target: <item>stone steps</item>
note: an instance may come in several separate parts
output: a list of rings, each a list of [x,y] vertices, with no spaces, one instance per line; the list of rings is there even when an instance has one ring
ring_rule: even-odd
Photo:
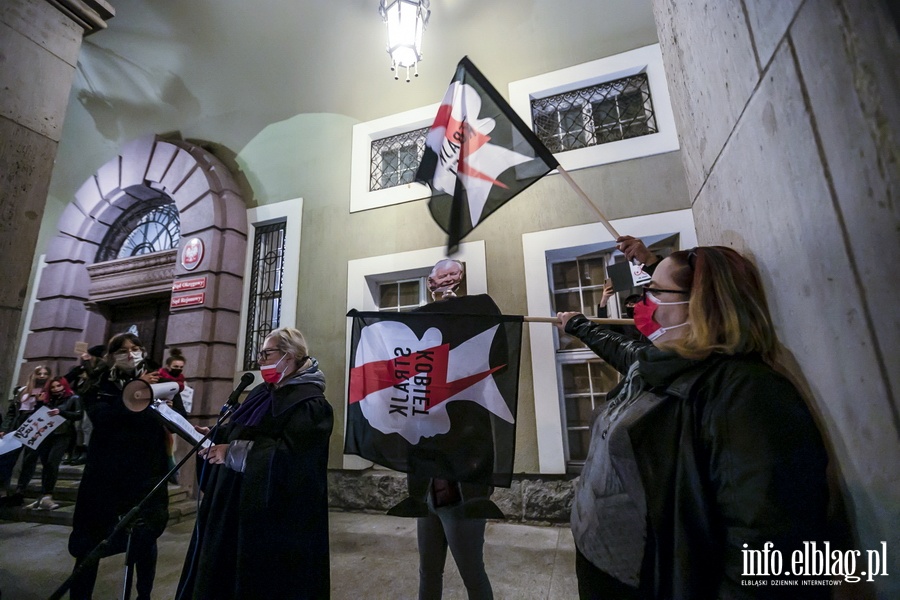
[[[39,466],[26,491],[22,506],[12,507],[4,506],[0,508],[0,520],[62,525],[71,526],[78,489],[83,471],[83,466],[62,465],[53,496],[54,501],[61,506],[53,511],[24,508],[29,504],[41,497],[41,486],[40,482],[41,470]],[[169,525],[195,519],[197,508],[197,501],[189,497],[187,490],[178,485],[169,484],[167,488],[169,499]],[[16,482],[16,474],[11,481]]]

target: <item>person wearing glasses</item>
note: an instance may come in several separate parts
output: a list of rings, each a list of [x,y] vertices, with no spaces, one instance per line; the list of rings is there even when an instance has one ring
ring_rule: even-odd
[[[86,556],[112,533],[119,520],[141,501],[167,475],[166,429],[150,410],[132,412],[123,403],[123,390],[126,384],[138,378],[152,384],[158,382],[158,372],[148,371],[141,340],[133,333],[120,333],[110,338],[104,360],[89,373],[87,382],[81,387],[83,406],[93,426],[82,478],[78,490],[68,547],[71,555],[76,558],[76,574],[72,581],[70,598],[79,600],[92,598],[99,564],[83,564]],[[168,493],[164,485],[146,503],[130,528],[131,537],[127,563],[136,567],[136,590],[138,600],[150,599],[154,582],[157,559],[157,538],[164,532],[168,519]],[[122,530],[112,539],[105,556],[126,552],[129,544],[128,530]]]
[[[330,594],[330,573],[328,531],[327,475],[328,445],[333,426],[332,408],[324,396],[325,378],[299,329],[281,328],[269,333],[257,357],[264,383],[254,388],[233,415],[223,431],[212,432],[213,445],[199,453],[207,464],[201,467],[201,485],[205,491],[193,537],[187,552],[176,599],[224,600],[241,598],[294,599],[328,598]],[[209,433],[209,428],[197,427],[201,433]]]
[[[557,313],[559,329],[577,337],[624,376],[594,419],[588,455],[576,488],[570,516],[576,548],[576,571],[580,598],[682,598],[696,600],[723,598],[820,598],[824,592],[813,587],[745,587],[747,551],[762,551],[768,542],[786,558],[805,543],[822,539],[825,526],[827,495],[825,471],[827,460],[821,436],[797,388],[772,368],[776,339],[758,271],[752,263],[731,248],[712,246],[675,252],[658,263],[635,311],[635,325],[649,341],[629,340],[574,313]]]

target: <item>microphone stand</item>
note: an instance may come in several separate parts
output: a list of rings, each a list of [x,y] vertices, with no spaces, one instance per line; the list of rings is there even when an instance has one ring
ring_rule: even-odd
[[[75,577],[88,567],[93,565],[106,556],[105,552],[112,543],[113,538],[122,531],[127,531],[126,562],[126,570],[123,596],[123,600],[129,600],[131,591],[132,571],[134,564],[130,561],[131,539],[133,529],[132,525],[145,505],[156,492],[168,483],[169,478],[177,472],[193,455],[197,453],[209,436],[218,429],[233,412],[237,406],[226,402],[216,423],[154,487],[144,498],[119,520],[108,537],[102,541],[77,564],[72,573],[48,598],[48,600],[60,600],[70,588]]]

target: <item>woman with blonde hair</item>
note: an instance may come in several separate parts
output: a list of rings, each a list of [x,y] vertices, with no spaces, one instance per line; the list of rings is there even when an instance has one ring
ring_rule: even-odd
[[[575,313],[558,313],[559,329],[584,341],[597,355],[625,375],[594,419],[588,455],[575,491],[571,519],[576,548],[576,569],[580,598],[678,598],[700,600],[727,597],[752,597],[762,591],[767,598],[819,598],[824,592],[814,587],[765,587],[747,591],[746,552],[762,550],[767,543],[787,558],[805,542],[821,540],[825,524],[827,496],[825,470],[827,459],[819,432],[797,389],[770,366],[777,343],[759,275],[753,264],[731,248],[715,246],[675,252],[660,262],[634,311],[635,325],[650,342],[629,340]]]
[[[32,370],[24,386],[18,388],[10,402],[0,428],[0,438],[18,429],[41,405],[41,398],[44,393],[44,387],[50,379],[50,369],[40,364]],[[18,448],[0,456],[0,492],[5,493],[0,499],[0,506],[12,505],[17,506],[23,503],[25,490],[18,487],[14,493],[7,494],[12,475],[22,449]]]
[[[328,598],[330,593],[327,484],[328,445],[333,426],[332,408],[324,396],[325,380],[299,329],[282,328],[270,332],[257,356],[264,383],[254,388],[236,411],[224,431],[213,432],[214,445],[199,453],[209,463],[201,469],[201,485],[205,491],[192,541],[189,546],[176,599],[223,600],[242,598],[290,599],[295,600]],[[209,434],[209,428],[197,427],[200,432]]]

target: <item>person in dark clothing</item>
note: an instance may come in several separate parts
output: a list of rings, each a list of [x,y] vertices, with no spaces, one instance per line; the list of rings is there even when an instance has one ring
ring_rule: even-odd
[[[50,370],[44,366],[36,366],[31,373],[25,385],[17,388],[5,414],[0,431],[0,438],[18,429],[36,410],[44,385],[50,380]],[[8,488],[15,466],[22,451],[21,447],[0,456],[0,491],[6,492]],[[9,506],[19,506],[23,503],[24,497],[23,490],[17,490],[13,493],[3,496],[0,500],[0,505]]]
[[[634,314],[637,327],[651,342],[635,341],[598,326],[576,313],[558,313],[559,328],[585,342],[598,356],[625,375],[595,419],[588,455],[576,488],[570,520],[576,547],[576,572],[581,599],[608,598],[710,600],[718,598],[821,598],[828,591],[811,586],[744,586],[744,550],[761,550],[768,541],[786,557],[806,543],[821,540],[825,530],[827,495],[825,471],[827,460],[821,436],[797,389],[769,365],[777,345],[758,271],[748,260],[730,248],[715,246],[675,252],[658,265]]]
[[[17,488],[24,495],[35,472],[38,458],[42,465],[42,497],[26,507],[30,509],[53,510],[59,507],[52,497],[58,477],[59,469],[65,451],[74,432],[73,423],[82,417],[81,399],[73,393],[64,377],[51,378],[46,384],[39,402],[50,409],[49,416],[62,416],[66,421],[56,427],[44,441],[35,449],[26,448],[18,481]]]
[[[597,318],[608,318],[608,301],[616,295],[611,280],[607,280],[604,285],[602,296],[597,308]],[[625,335],[630,339],[637,340],[641,339],[643,336],[634,325],[606,325],[610,330]],[[637,294],[632,294],[625,298],[624,303],[624,318],[634,319],[634,306],[641,300],[641,296]]]
[[[282,327],[270,333],[257,357],[265,383],[254,388],[233,415],[225,431],[212,432],[215,444],[199,453],[209,463],[201,469],[201,486],[205,491],[192,541],[188,549],[176,596],[179,600],[282,599],[302,600],[330,598],[330,570],[328,528],[327,467],[329,439],[333,428],[333,410],[324,395],[325,378],[315,359],[311,358],[300,330]],[[198,427],[200,433],[209,433],[208,428]]]
[[[123,387],[136,377],[152,384],[158,381],[156,372],[145,372],[144,357],[141,341],[134,334],[122,333],[110,339],[104,363],[91,373],[91,378],[82,395],[83,405],[94,427],[73,516],[73,527],[69,540],[69,552],[77,560],[69,597],[74,600],[91,599],[97,573],[97,562],[91,565],[83,564],[85,558],[98,544],[111,535],[119,520],[143,499],[167,473],[166,430],[152,411],[132,412],[123,403]],[[155,576],[157,552],[156,540],[163,532],[168,520],[168,492],[163,485],[147,502],[130,528],[131,544],[127,564],[136,566],[136,587],[138,600],[149,600]],[[129,530],[122,530],[112,540],[105,556],[126,552]]]
[[[437,477],[426,479],[409,473],[408,484],[411,498],[424,500],[425,515],[417,518],[417,540],[419,555],[419,600],[430,600],[442,597],[443,576],[448,548],[452,554],[471,600],[486,600],[493,597],[492,587],[484,565],[483,552],[486,524],[485,515],[472,516],[472,507],[488,505],[497,511],[489,516],[502,518],[502,513],[488,500],[492,490],[490,486],[450,480]],[[461,297],[456,294],[464,278],[463,264],[451,259],[445,259],[435,264],[427,280],[429,290],[435,302],[420,307],[414,312],[443,312],[469,314],[501,314],[500,308],[487,294]],[[416,454],[410,456],[410,462],[421,461],[420,454],[434,461],[433,469],[442,469],[460,473],[469,472],[473,479],[483,479],[490,476],[494,464],[470,464],[468,455],[450,456],[428,451],[429,444],[425,442],[420,445]],[[489,417],[485,415],[481,418],[471,417],[467,427],[460,431],[452,429],[445,437],[459,436],[459,447],[468,447],[474,444],[493,444]]]
[[[70,369],[64,376],[73,390],[80,395],[80,390],[90,383],[90,376],[94,369],[101,365],[106,352],[106,346],[101,344],[90,347],[87,352],[81,355],[79,363]],[[63,460],[63,464],[74,465],[83,465],[87,457],[87,448],[89,444],[92,430],[92,425],[88,416],[84,412],[82,418],[74,423],[75,434],[67,451],[67,458]]]

